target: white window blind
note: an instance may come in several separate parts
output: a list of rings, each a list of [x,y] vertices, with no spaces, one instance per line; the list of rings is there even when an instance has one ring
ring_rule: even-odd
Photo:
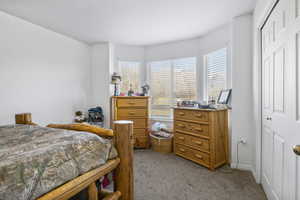
[[[120,74],[122,78],[120,92],[123,93],[127,94],[129,89],[130,89],[130,85],[132,85],[132,90],[133,88],[134,92],[139,92],[140,88],[140,63],[138,62],[123,61],[119,61],[119,64]]]
[[[227,77],[226,79],[227,65],[227,50],[226,48],[222,48],[222,49],[212,52],[206,55],[205,58],[207,73],[207,96],[209,100],[217,100],[218,97],[222,89],[226,89],[226,85]]]
[[[172,114],[172,106],[176,105],[177,100],[196,100],[196,58],[185,58],[181,59],[160,61],[152,62],[149,64],[150,70],[150,84],[152,100],[151,105],[151,115],[155,117],[171,118]]]
[[[152,62],[150,65],[150,89],[152,98],[151,105],[151,114],[152,116],[163,117],[168,117],[171,115],[172,95],[172,89],[171,80],[172,80],[171,73],[172,75],[171,61],[160,61],[156,62]]]
[[[176,99],[175,104],[177,100],[196,100],[196,58],[186,58],[182,59],[178,59],[173,61],[174,73],[174,83],[175,89],[174,87],[175,95],[175,101]]]

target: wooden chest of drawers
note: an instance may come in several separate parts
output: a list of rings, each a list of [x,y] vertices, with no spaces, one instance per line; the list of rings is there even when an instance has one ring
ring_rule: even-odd
[[[190,160],[202,165],[212,170],[228,162],[228,110],[209,110],[205,109],[185,108],[174,108],[174,131],[175,135],[174,142],[174,150],[176,154]]]
[[[133,121],[133,125],[134,129],[133,131],[134,139],[134,147],[137,148],[148,148],[150,143],[149,140],[148,128],[149,112],[148,106],[149,104],[149,97],[112,97],[112,109],[111,111],[112,121],[119,120],[128,120]]]

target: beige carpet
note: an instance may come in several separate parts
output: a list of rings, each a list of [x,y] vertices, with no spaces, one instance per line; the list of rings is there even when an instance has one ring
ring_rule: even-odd
[[[134,156],[135,162],[134,166],[135,178],[135,200],[266,200],[265,195],[260,185],[256,184],[254,178],[250,172],[236,170],[232,170],[232,173],[225,173],[229,172],[223,168],[212,172],[201,166],[172,154],[165,155],[147,150],[136,150]]]

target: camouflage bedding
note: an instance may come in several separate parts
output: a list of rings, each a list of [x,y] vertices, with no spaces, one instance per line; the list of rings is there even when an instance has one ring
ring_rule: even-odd
[[[110,141],[90,133],[70,131],[65,130],[26,125],[9,125],[7,126],[0,126],[0,200],[32,200],[50,191],[68,181],[90,170],[105,164],[107,160],[117,157],[116,151]]]

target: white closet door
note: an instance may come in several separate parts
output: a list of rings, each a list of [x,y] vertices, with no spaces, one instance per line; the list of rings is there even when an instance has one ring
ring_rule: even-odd
[[[299,39],[300,27],[300,0],[280,0],[274,9],[267,21],[262,30],[262,94],[263,98],[262,111],[263,115],[262,130],[262,184],[269,200],[300,200],[300,158],[293,150],[293,145],[300,145],[300,70],[299,66],[300,62],[300,43]]]

